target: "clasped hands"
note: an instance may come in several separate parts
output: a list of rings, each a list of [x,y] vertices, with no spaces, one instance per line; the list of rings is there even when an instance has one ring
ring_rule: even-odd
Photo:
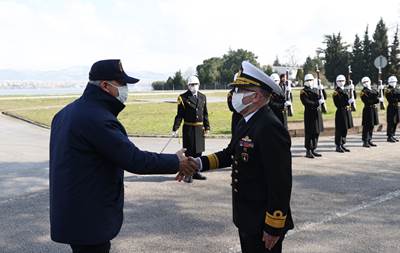
[[[180,182],[184,177],[185,176],[192,176],[192,175],[200,170],[200,163],[199,158],[187,157],[185,155],[186,148],[182,148],[176,152],[176,154],[179,160],[179,171],[175,179]]]

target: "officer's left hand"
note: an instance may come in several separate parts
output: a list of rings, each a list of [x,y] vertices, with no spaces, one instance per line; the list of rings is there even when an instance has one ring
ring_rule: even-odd
[[[205,130],[204,133],[204,135],[208,135],[210,131],[209,130]]]
[[[384,98],[383,97],[379,97],[379,102],[383,103],[384,102]]]
[[[266,247],[269,251],[270,250],[274,247],[278,240],[279,240],[280,236],[275,236],[267,234],[269,233],[263,232],[263,236],[262,241],[264,241],[265,245],[265,249]]]

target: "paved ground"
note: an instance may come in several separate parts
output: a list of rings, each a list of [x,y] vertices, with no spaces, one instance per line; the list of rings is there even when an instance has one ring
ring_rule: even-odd
[[[385,137],[380,133],[376,135],[377,148],[362,149],[359,136],[350,136],[349,143],[352,152],[345,154],[333,152],[333,137],[321,137],[320,149],[324,157],[312,160],[304,158],[303,138],[293,138],[293,183],[292,206],[296,227],[287,237],[284,244],[284,252],[400,252],[400,165],[399,160],[400,144],[385,143]],[[173,180],[173,176],[139,176],[127,173],[125,183],[126,194],[125,203],[125,221],[119,236],[112,241],[113,253],[140,252],[240,252],[237,233],[231,219],[230,172],[228,168],[216,172],[206,173],[208,180],[203,182],[196,181],[192,184],[178,183]],[[62,253],[71,251],[67,246],[51,242],[49,238],[48,177],[48,130],[0,115],[0,253],[41,252]],[[169,139],[134,138],[133,141],[141,148],[159,152]],[[207,153],[218,150],[227,144],[227,139],[209,139],[207,143]],[[165,151],[174,153],[181,145],[174,139]]]

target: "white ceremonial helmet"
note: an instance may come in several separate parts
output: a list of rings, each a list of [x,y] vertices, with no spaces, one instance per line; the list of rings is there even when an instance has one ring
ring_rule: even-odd
[[[362,82],[363,87],[370,89],[371,89],[371,81],[369,77],[366,76],[361,79],[361,84]]]
[[[304,86],[312,88],[314,85],[314,76],[311,74],[306,74],[304,78]]]
[[[389,77],[388,80],[388,85],[394,87],[396,87],[397,83],[398,80],[397,80],[396,76],[393,75]]]
[[[271,79],[277,84],[281,83],[280,82],[280,78],[278,74],[276,73],[272,73],[270,76]]]
[[[346,79],[344,75],[338,75],[336,78],[336,84],[338,87],[343,89],[344,85],[345,85]]]
[[[194,84],[200,85],[200,84],[199,80],[197,76],[190,76],[188,79],[187,85]]]

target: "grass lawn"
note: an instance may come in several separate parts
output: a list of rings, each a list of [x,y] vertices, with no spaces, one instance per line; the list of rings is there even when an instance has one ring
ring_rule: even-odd
[[[172,130],[173,121],[176,114],[176,103],[135,103],[133,104],[128,104],[124,110],[119,114],[119,119],[126,128],[128,133],[136,135],[169,135]],[[63,97],[41,98],[13,99],[0,99],[0,111],[9,111],[23,117],[49,126],[54,115],[65,105],[76,99],[76,97],[61,98]],[[225,102],[216,102],[212,103],[208,103],[209,118],[211,126],[211,135],[230,134],[230,126],[231,114]],[[141,101],[148,99],[161,98],[176,99],[177,93],[170,94],[166,93],[157,93],[137,94],[131,93],[128,102]],[[304,108],[299,99],[299,90],[293,90],[294,101],[293,103],[294,113],[294,117],[289,117],[289,121],[303,121],[303,116]],[[324,120],[334,119],[335,109],[332,98],[332,90],[327,90],[328,96],[327,102],[328,113],[324,115]],[[218,91],[216,92],[206,92],[207,97],[218,97],[222,99],[226,98],[227,91]],[[353,113],[353,117],[361,117],[362,105],[361,99],[357,99],[357,111]]]

